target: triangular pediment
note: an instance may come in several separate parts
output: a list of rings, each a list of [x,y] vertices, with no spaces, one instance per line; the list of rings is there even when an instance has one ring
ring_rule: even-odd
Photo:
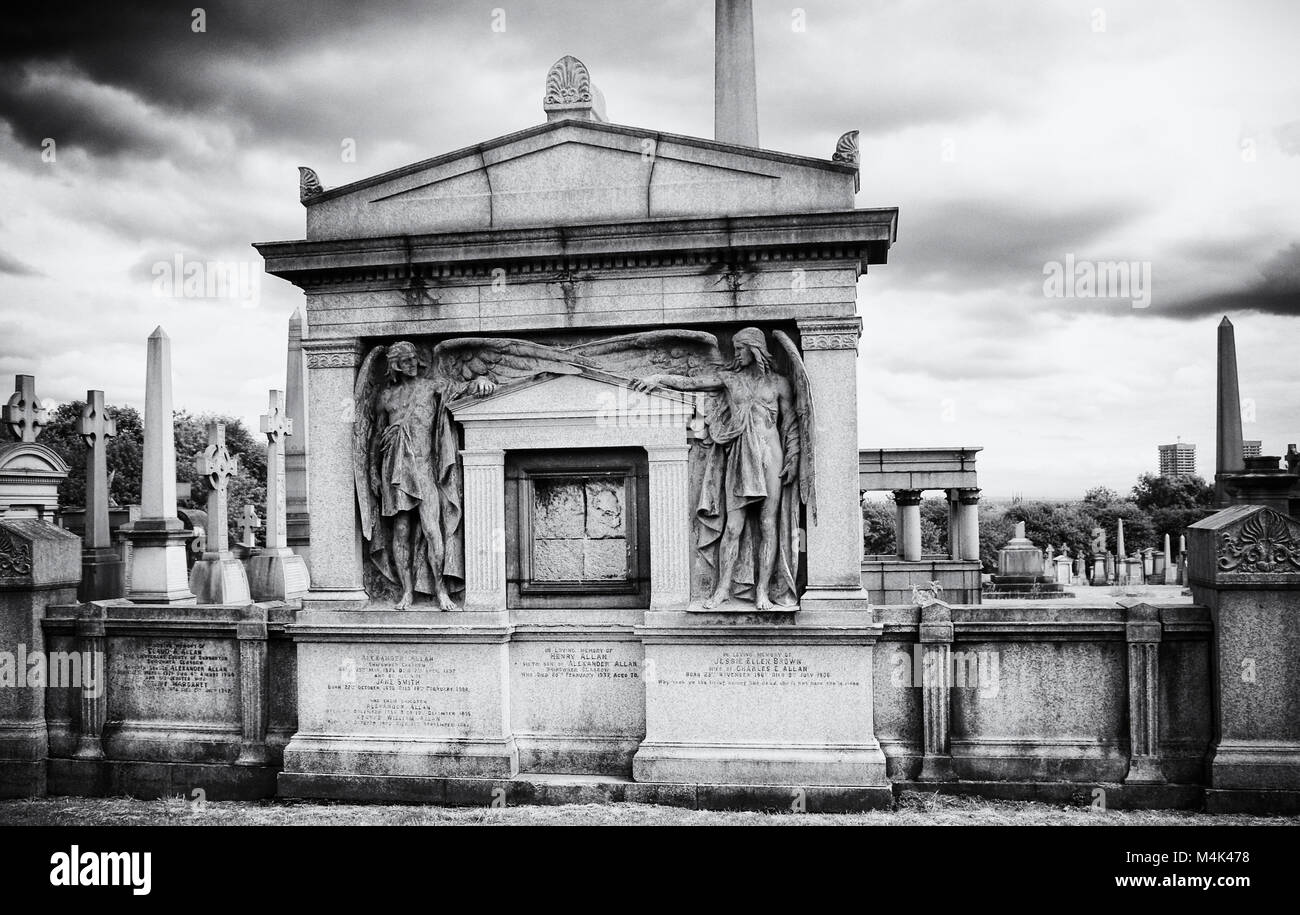
[[[313,240],[626,221],[636,219],[719,216],[853,208],[855,169],[841,163],[577,119],[556,121],[321,193],[308,200],[308,240]]]
[[[502,387],[486,397],[466,396],[448,405],[456,420],[463,423],[499,420],[507,420],[512,422],[585,419],[597,422],[613,422],[652,417],[684,425],[695,412],[693,395],[660,390],[650,393],[642,393],[632,388],[629,379],[599,371],[589,371],[585,374],[567,375],[546,374]]]

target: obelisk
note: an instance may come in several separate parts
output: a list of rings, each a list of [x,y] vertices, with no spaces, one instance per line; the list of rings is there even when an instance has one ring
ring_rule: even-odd
[[[308,446],[308,410],[306,397],[307,369],[303,351],[303,341],[307,332],[306,318],[299,307],[290,319],[288,327],[287,370],[285,397],[285,411],[294,433],[284,440],[286,512],[287,516],[287,546],[305,559],[309,559],[310,539],[310,521],[308,509],[309,482],[307,472]]]
[[[715,0],[715,140],[757,148],[759,143],[752,0]]]
[[[131,543],[132,551],[130,582],[127,598],[140,603],[194,604],[196,600],[188,585],[186,543],[189,533],[176,514],[176,480],[170,339],[159,326],[148,338],[141,501],[141,518],[124,528]]]
[[[1226,315],[1218,327],[1217,375],[1216,458],[1216,470],[1215,477],[1217,502],[1221,507],[1229,503],[1221,478],[1223,474],[1244,471],[1243,440],[1239,383],[1235,344],[1235,330]]]
[[[79,431],[87,448],[85,492],[85,524],[82,555],[82,577],[78,589],[78,600],[84,602],[119,598],[123,596],[123,563],[111,541],[109,521],[109,495],[107,461],[107,439],[117,436],[115,421],[108,415],[103,391],[89,390],[81,417]]]

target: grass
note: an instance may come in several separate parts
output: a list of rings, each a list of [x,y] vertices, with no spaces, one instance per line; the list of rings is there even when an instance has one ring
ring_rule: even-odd
[[[1086,806],[1060,806],[1037,802],[996,801],[934,794],[904,793],[894,810],[855,814],[808,814],[701,811],[642,804],[603,804],[498,808],[451,808],[411,805],[370,805],[277,800],[250,802],[208,802],[198,809],[179,799],[146,801],[127,798],[48,798],[0,802],[0,825],[95,826],[165,825],[180,826],[421,825],[456,826],[488,825],[495,826],[680,826],[703,825],[740,826],[791,826],[814,825],[862,826],[1063,825],[1092,826],[1113,825],[1300,825],[1300,817],[1256,817],[1241,815],[1215,815],[1186,811],[1148,811],[1096,810]]]

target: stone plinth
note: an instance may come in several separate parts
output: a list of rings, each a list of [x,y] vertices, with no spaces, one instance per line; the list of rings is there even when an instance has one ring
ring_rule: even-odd
[[[993,587],[984,593],[985,598],[1019,598],[1023,597],[1040,598],[1068,596],[1063,585],[1056,580],[1055,576],[1044,574],[1044,553],[1026,538],[1024,522],[1017,522],[1014,536],[999,553],[997,574],[991,576]]]
[[[1210,760],[1210,785],[1206,803],[1212,811],[1268,809],[1275,811],[1300,809],[1300,705],[1296,701],[1296,683],[1300,681],[1300,522],[1262,506],[1233,506],[1188,527],[1188,572],[1194,600],[1210,607],[1214,624],[1216,733]]]
[[[639,782],[788,786],[831,785],[886,788],[885,759],[873,729],[872,656],[882,628],[863,613],[802,610],[791,623],[774,624],[770,614],[735,615],[665,612],[647,612],[645,625],[636,629],[645,647],[646,737],[633,761],[633,776]]]
[[[44,654],[47,649],[41,623],[47,605],[74,600],[80,573],[81,542],[76,536],[37,519],[0,520],[0,649],[13,655],[7,672],[14,678],[0,687],[0,797],[44,796],[46,787],[45,759],[48,751],[46,716],[47,682],[61,692],[80,686],[80,682],[64,683],[73,673],[73,668],[56,662],[45,678],[39,685],[28,685],[29,661]]]
[[[389,611],[305,611],[288,630],[298,655],[298,729],[286,748],[281,790],[293,795],[311,796],[313,776],[510,778],[518,771],[518,756],[510,729],[508,640],[510,632],[507,613],[442,613]]]

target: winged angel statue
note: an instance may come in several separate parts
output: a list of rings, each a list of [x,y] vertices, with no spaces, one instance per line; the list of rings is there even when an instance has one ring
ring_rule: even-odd
[[[700,523],[697,550],[717,575],[713,591],[703,606],[712,610],[731,597],[752,601],[758,611],[797,604],[799,505],[806,505],[810,522],[816,523],[814,472],[814,411],[809,383],[798,349],[787,335],[777,329],[771,333],[779,348],[781,368],[771,352],[761,329],[748,326],[732,335],[733,358],[725,361],[714,335],[700,331],[668,330],[632,334],[569,348],[569,352],[604,362],[612,356],[617,361],[609,369],[638,377],[633,386],[642,391],[664,388],[705,393],[705,465],[696,515]]]
[[[395,609],[410,609],[417,593],[430,594],[440,610],[459,610],[451,594],[463,590],[463,542],[460,469],[457,460],[458,438],[448,404],[465,395],[486,396],[500,385],[541,373],[572,374],[596,366],[584,356],[522,340],[469,337],[447,341],[434,346],[428,357],[409,340],[372,348],[362,363],[354,389],[355,410],[353,464],[362,529],[375,569],[401,593]]]

